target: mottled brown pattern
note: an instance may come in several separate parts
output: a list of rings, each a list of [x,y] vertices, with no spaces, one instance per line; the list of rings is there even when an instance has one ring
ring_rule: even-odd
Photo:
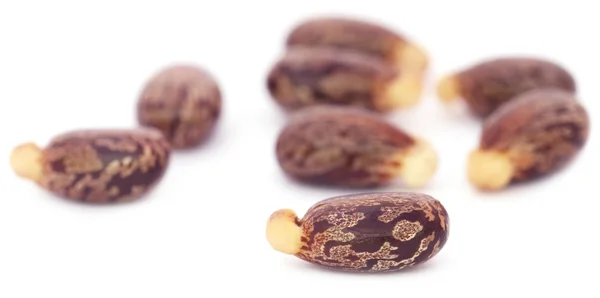
[[[420,222],[416,221],[412,222],[407,220],[402,220],[397,222],[393,230],[392,234],[395,239],[402,241],[408,241],[414,238],[418,233],[422,231],[423,227]]]
[[[480,143],[480,148],[486,150],[497,150],[503,152],[509,152],[511,158],[517,169],[513,181],[520,181],[532,179],[549,173],[561,167],[578,153],[585,144],[589,134],[589,118],[586,110],[571,93],[554,88],[528,91],[515,98],[492,114],[485,121]]]
[[[534,89],[551,87],[573,92],[576,90],[576,84],[573,78],[567,70],[552,62],[533,58],[501,58],[483,62],[458,73],[457,77],[460,87],[460,92],[474,114],[485,118],[504,103],[524,92]]]
[[[425,194],[400,192],[392,193],[381,192],[360,194],[336,197],[324,200],[311,207],[299,224],[303,232],[302,247],[297,256],[303,260],[337,270],[347,271],[368,272],[394,271],[420,264],[436,255],[445,244],[449,234],[449,220],[447,212],[439,201]]]
[[[401,167],[398,160],[393,159],[398,153],[414,144],[413,138],[368,111],[355,108],[332,106],[315,106],[306,108],[294,113],[288,124],[279,135],[276,146],[276,152],[279,164],[285,173],[306,182],[359,187],[377,186],[388,183],[394,177],[392,173]]]
[[[315,18],[306,21],[298,25],[290,32],[286,41],[288,47],[300,46],[321,47],[330,47],[354,50],[394,63],[398,49],[403,47],[406,43],[405,38],[389,29],[374,23],[361,20],[345,18]]]
[[[137,109],[138,122],[142,125],[156,128],[160,130],[170,142],[173,148],[188,148],[198,146],[213,129],[220,115],[222,102],[221,93],[216,81],[211,75],[199,67],[187,65],[173,65],[162,70],[152,77],[142,90],[139,99]]]
[[[85,130],[69,132],[55,138],[43,150],[42,160],[43,164],[43,174],[40,183],[42,187],[58,195],[73,200],[90,203],[108,203],[128,201],[137,198],[148,191],[158,182],[165,172],[169,161],[171,146],[158,130],[150,129],[137,129],[135,130]]]
[[[269,73],[267,81],[268,89],[273,98],[283,107],[289,110],[320,104],[329,104],[355,106],[373,110],[380,110],[378,102],[384,101],[383,97],[384,89],[400,73],[381,61],[372,57],[353,52],[328,48],[316,48],[296,47],[288,50],[285,54],[274,66]]]

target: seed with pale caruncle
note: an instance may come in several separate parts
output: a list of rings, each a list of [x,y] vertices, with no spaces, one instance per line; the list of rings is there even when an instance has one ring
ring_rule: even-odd
[[[286,110],[296,110],[304,107],[323,104],[360,107],[379,112],[386,112],[400,108],[412,106],[419,102],[422,89],[422,77],[413,73],[394,68],[381,60],[358,52],[333,48],[314,48],[297,46],[287,50],[285,54],[277,61],[268,74],[267,83],[268,90],[275,101]]]
[[[400,176],[405,186],[417,188],[425,185],[437,170],[438,158],[436,151],[428,141],[408,134],[369,111],[356,108],[320,105],[306,108],[294,113],[284,129],[280,132],[276,145],[276,155],[280,166],[285,173],[301,181],[311,183],[355,187],[373,187],[387,185]]]
[[[479,188],[486,190],[496,190],[504,188],[513,182],[524,182],[556,172],[577,155],[587,142],[590,126],[588,113],[572,93],[557,88],[547,88],[528,91],[518,96],[498,109],[485,120],[478,149],[474,150],[469,156],[468,165],[468,177],[472,184]]]
[[[556,88],[571,92],[576,92],[576,85],[573,77],[566,69],[551,61],[534,58],[507,57],[487,60],[443,78],[438,82],[437,90],[439,98],[444,101],[449,102],[461,98],[465,101],[471,111],[476,115],[483,118],[487,117],[503,104],[513,99],[518,95],[530,90],[544,88]]]
[[[404,192],[381,192],[357,194],[335,197],[321,201],[311,207],[301,219],[297,217],[294,211],[287,209],[278,210],[271,215],[267,223],[266,234],[267,239],[273,249],[282,253],[294,255],[302,260],[336,270],[358,272],[385,272],[396,271],[423,263],[438,254],[447,242],[449,231],[449,216],[441,202],[425,194]]]
[[[297,46],[320,47],[330,47],[353,50],[375,57],[406,71],[415,72],[423,72],[427,67],[429,63],[428,55],[422,47],[412,42],[408,38],[393,30],[382,25],[370,21],[351,18],[333,17],[320,17],[306,20],[294,27],[287,37],[286,44],[288,48]]]
[[[43,188],[58,196],[77,201],[91,203],[110,203],[128,201],[138,198],[147,192],[160,181],[167,168],[171,149],[169,143],[158,130],[142,128],[141,129],[103,130],[81,130],[64,133],[53,138],[48,145],[42,148],[31,142],[16,146],[10,157],[11,167],[17,175],[33,181]]]

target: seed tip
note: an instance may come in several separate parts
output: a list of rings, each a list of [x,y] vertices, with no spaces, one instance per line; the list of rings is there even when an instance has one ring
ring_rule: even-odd
[[[418,73],[411,73],[407,72],[405,73],[401,73],[386,87],[384,100],[380,105],[380,109],[384,110],[388,110],[396,108],[408,108],[417,105],[420,101],[422,90],[422,86],[423,82],[422,79]]]
[[[31,142],[28,142],[15,147],[11,153],[10,158],[10,165],[13,170],[18,176],[38,182],[41,178],[42,174],[42,161],[41,163],[42,152],[40,148],[35,144]]]
[[[447,103],[455,100],[459,98],[460,94],[459,93],[459,85],[454,75],[450,75],[445,77],[444,77],[439,80],[437,86],[437,94],[440,100]]]
[[[408,151],[402,152],[401,171],[400,175],[402,178],[405,185],[410,188],[420,188],[427,184],[436,171],[437,171],[439,160],[437,153],[433,146],[427,141],[417,138],[415,143]]]
[[[428,55],[425,50],[421,47],[415,44],[407,43],[400,47],[397,53],[398,66],[402,69],[406,71],[417,72],[424,72],[427,67],[429,63],[429,59]]]
[[[270,217],[267,223],[266,236],[269,243],[274,250],[287,254],[295,254],[300,251],[301,245],[302,230],[297,224],[298,219],[294,211],[287,209],[282,209],[273,213]]]
[[[483,190],[498,190],[507,186],[511,181],[514,172],[514,168],[507,154],[499,152],[491,151],[475,150],[469,154],[467,169],[469,181],[477,187]]]

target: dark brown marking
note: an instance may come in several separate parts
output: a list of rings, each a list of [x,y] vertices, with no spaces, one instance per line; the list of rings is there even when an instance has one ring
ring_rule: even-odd
[[[356,19],[340,18],[315,18],[306,21],[296,26],[289,34],[286,41],[287,48],[298,46],[321,47],[332,47],[340,49],[350,49],[392,62],[396,59],[395,55],[398,49],[406,43],[404,37],[383,26],[374,23]]]
[[[293,114],[288,124],[279,135],[276,146],[276,152],[278,161],[284,172],[298,179],[311,183],[341,185],[359,187],[366,187],[386,184],[394,177],[393,172],[401,167],[400,162],[392,159],[399,153],[414,144],[414,139],[397,128],[377,117],[373,113],[363,110],[353,108],[332,106],[317,106],[304,109]]]
[[[480,148],[484,150],[493,150],[510,153],[511,158],[516,166],[517,172],[512,180],[516,181],[524,181],[540,177],[561,168],[578,153],[585,144],[589,135],[589,117],[587,111],[570,92],[553,88],[546,88],[526,92],[508,102],[491,115],[485,121],[480,143]]]
[[[449,233],[449,220],[447,212],[440,202],[427,195],[415,193],[367,193],[336,197],[319,202],[309,210],[301,221],[301,227],[305,236],[301,250],[296,256],[306,261],[324,266],[331,269],[346,271],[369,272],[393,271],[423,263],[437,254],[447,241]],[[410,240],[402,241],[393,236],[395,225],[402,221],[414,223],[423,226]]]
[[[157,128],[164,134],[174,148],[190,148],[199,145],[213,129],[220,115],[221,107],[221,93],[215,79],[206,71],[198,67],[186,65],[173,65],[162,70],[152,77],[142,90],[138,103],[138,120],[141,125]]]
[[[530,90],[541,88],[556,88],[572,92],[576,91],[575,80],[566,69],[552,62],[540,59],[530,58],[500,58],[483,62],[458,73],[456,76],[460,86],[461,94],[474,114],[485,118],[503,104],[520,94]]]
[[[152,129],[136,129],[134,130],[83,130],[66,133],[55,138],[43,150],[43,159],[44,167],[42,179],[40,183],[43,187],[54,193],[72,200],[94,203],[106,203],[126,201],[137,198],[151,189],[162,177],[166,170],[170,155],[170,145],[159,131]]]
[[[375,58],[351,51],[339,50],[328,48],[317,48],[295,47],[288,50],[282,58],[272,68],[267,79],[267,86],[270,93],[279,104],[286,109],[293,110],[312,105],[323,104],[354,106],[374,110],[378,109],[377,102],[382,100],[384,89],[399,73],[394,68]]]

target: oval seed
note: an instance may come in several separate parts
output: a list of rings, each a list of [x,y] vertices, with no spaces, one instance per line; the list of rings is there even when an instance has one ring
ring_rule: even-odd
[[[203,142],[213,129],[220,116],[222,102],[220,90],[214,78],[204,70],[196,66],[188,65],[174,65],[161,70],[148,81],[141,92],[137,107],[137,115],[140,125],[159,129],[175,149],[190,148],[197,146]]]
[[[321,47],[331,47],[354,50],[383,60],[387,63],[398,67],[406,71],[417,72],[422,72],[427,68],[429,61],[427,53],[419,46],[411,42],[407,38],[396,32],[381,25],[358,19],[330,17],[326,18],[314,18],[305,21],[293,28],[287,37],[286,44],[288,48],[296,46]]]
[[[464,99],[472,113],[480,117],[485,118],[506,102],[527,91],[540,88],[556,88],[572,92],[576,92],[576,85],[574,79],[566,69],[550,61],[531,58],[516,58],[511,57],[488,60],[441,79],[438,84],[438,97],[447,102],[460,98]]]
[[[374,113],[354,108],[331,106],[313,106],[294,113],[286,127],[281,131],[276,144],[277,159],[283,171],[293,177],[305,182],[355,187],[369,187],[390,184],[396,177],[402,177],[404,184],[409,187],[420,187],[426,184],[437,170],[438,159],[436,151],[427,141],[410,135],[378,117]]]
[[[436,255],[446,244],[449,233],[449,216],[443,205],[437,200],[425,194],[401,192],[394,193],[367,193],[335,197],[324,200],[312,206],[300,220],[292,210],[284,209],[274,212],[268,220],[266,232],[267,239],[273,249],[286,254],[294,255],[302,260],[336,270],[358,272],[385,272],[396,271],[423,263]]]
[[[158,130],[150,129],[135,129],[133,130],[87,130],[73,131],[57,136],[45,148],[39,148],[35,143],[27,143],[17,146],[13,151],[10,159],[12,168],[17,175],[33,181],[43,188],[59,196],[72,200],[91,203],[108,203],[130,201],[146,193],[161,179],[167,168],[170,154],[170,145]]]
[[[378,59],[352,51],[329,48],[317,48],[295,47],[288,50],[285,54],[272,68],[267,79],[268,90],[276,102],[287,110],[294,110],[309,106],[321,104],[329,104],[361,107],[375,111],[384,112],[417,104],[421,95],[422,77],[409,73],[405,73],[390,66]]]
[[[512,182],[525,182],[555,172],[575,156],[580,151],[587,141],[589,133],[589,119],[587,111],[576,99],[573,94],[559,89],[537,89],[522,94],[497,110],[485,120],[480,142],[479,148],[470,154],[468,164],[468,179],[476,186],[482,189],[493,190],[504,188]]]

